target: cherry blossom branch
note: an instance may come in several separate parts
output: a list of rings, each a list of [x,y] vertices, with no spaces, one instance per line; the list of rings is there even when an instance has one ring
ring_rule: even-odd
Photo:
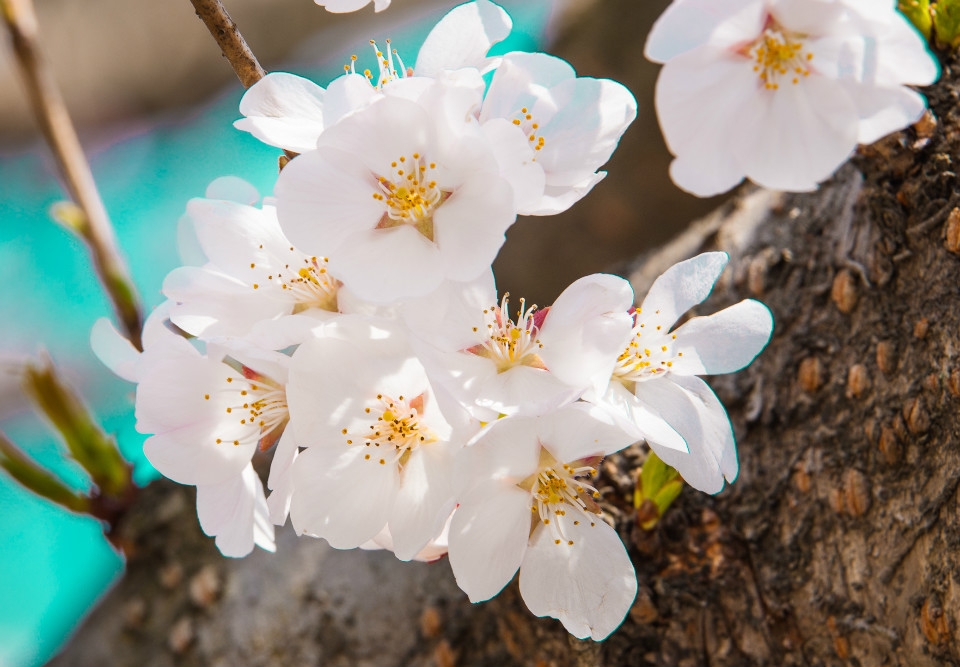
[[[191,0],[197,15],[202,20],[220,48],[223,55],[229,62],[242,85],[248,89],[267,74],[266,70],[262,67],[243,37],[236,24],[230,16],[220,0]],[[296,152],[284,150],[286,159],[281,155],[281,169],[291,158],[298,156]]]
[[[230,63],[243,86],[248,88],[265,76],[266,72],[257,59],[245,41],[236,24],[229,15],[220,0],[191,0],[197,14],[202,20],[216,41],[224,55]]]
[[[52,72],[43,58],[39,43],[37,20],[31,0],[0,0],[0,14],[11,36],[13,48],[22,73],[34,114],[46,141],[53,152],[64,188],[76,206],[61,209],[59,220],[81,236],[90,248],[95,268],[114,307],[124,330],[132,343],[140,350],[141,343],[142,314],[138,295],[125,262],[120,254],[112,227],[77,135]]]

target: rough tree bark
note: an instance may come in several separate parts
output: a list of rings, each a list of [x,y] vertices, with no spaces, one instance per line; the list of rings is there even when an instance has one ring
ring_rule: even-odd
[[[276,555],[258,553],[239,561],[224,559],[196,527],[192,491],[163,482],[150,486],[131,515],[124,537],[131,546],[127,573],[52,665],[249,665],[454,666],[569,665],[709,667],[887,665],[918,667],[960,664],[960,573],[958,504],[960,405],[960,203],[953,163],[960,157],[960,63],[952,59],[929,94],[933,116],[866,149],[815,194],[780,195],[746,187],[718,211],[639,265],[631,276],[641,294],[660,269],[702,250],[720,248],[731,254],[731,264],[702,312],[711,312],[746,297],[760,298],[773,309],[777,327],[770,346],[748,370],[712,382],[731,415],[739,443],[741,474],[736,483],[714,498],[687,489],[652,532],[636,527],[631,502],[635,475],[644,455],[638,447],[607,459],[600,470],[608,511],[632,553],[641,592],[624,625],[603,644],[571,640],[556,621],[535,619],[525,610],[514,583],[492,602],[472,606],[456,588],[446,564],[400,564],[386,553],[342,553],[282,530]]]

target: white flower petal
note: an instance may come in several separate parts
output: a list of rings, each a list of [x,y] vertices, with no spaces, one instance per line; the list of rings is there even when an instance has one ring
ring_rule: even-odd
[[[302,152],[313,149],[316,145],[317,139],[324,130],[323,109],[325,92],[321,87],[304,78],[284,72],[274,72],[268,74],[248,89],[240,101],[240,112],[246,117],[235,122],[234,126],[253,135],[266,144],[296,152]]]
[[[266,519],[267,512],[262,485],[250,463],[241,473],[219,484],[197,486],[197,510],[201,526],[207,536],[216,536],[216,544],[225,557],[242,557],[248,555],[256,544],[268,551],[275,551],[273,526]]]
[[[733,432],[725,409],[705,382],[694,376],[667,376],[661,379],[638,383],[636,393],[638,400],[651,408],[683,436],[689,447],[689,454],[664,447],[653,441],[648,442],[663,461],[677,469],[688,484],[706,493],[714,494],[723,489],[724,478],[731,483],[736,479],[739,468]]]
[[[707,252],[676,264],[671,267],[656,279],[644,299],[637,319],[642,322],[646,317],[655,316],[660,321],[671,324],[692,307],[702,302],[708,297],[729,259],[725,252]]]
[[[601,391],[609,379],[618,354],[624,349],[634,322],[628,312],[633,305],[634,294],[629,282],[619,277],[607,274],[594,274],[577,280],[562,292],[546,314],[538,337],[543,346],[538,354],[553,375],[571,386],[584,388],[591,385]]]
[[[104,365],[115,374],[125,380],[132,382],[138,382],[137,364],[140,357],[140,353],[129,340],[122,336],[113,324],[106,318],[99,318],[91,328],[90,341],[93,352]]]
[[[498,481],[482,481],[462,497],[451,524],[449,551],[450,563],[459,586],[468,596],[471,602],[478,602],[492,598],[511,580],[519,568],[526,550],[530,529],[531,494],[512,484]]]
[[[537,423],[538,437],[542,447],[546,449],[559,461],[566,463],[595,456],[603,456],[620,450],[636,441],[635,437],[621,429],[607,412],[596,406],[583,402],[577,402],[565,406],[539,418]]]
[[[428,35],[418,54],[414,71],[417,76],[437,76],[442,70],[468,67],[480,67],[491,46],[505,39],[512,28],[512,22],[508,14],[499,6],[488,0],[477,0],[456,7],[443,17]]]
[[[383,464],[374,459],[363,459],[368,448],[358,444],[354,446],[323,446],[309,447],[300,454],[294,463],[293,474],[296,491],[293,495],[290,510],[291,521],[298,534],[304,533],[326,539],[334,548],[343,549],[355,548],[376,536],[385,525],[396,497],[399,481],[396,466]]]
[[[848,88],[852,98],[857,107],[860,117],[858,140],[860,144],[870,144],[891,133],[911,125],[922,116],[927,107],[924,97],[911,89],[903,87],[889,88],[861,85]]]
[[[581,639],[589,637],[596,641],[604,640],[622,623],[635,598],[637,590],[636,576],[630,559],[616,532],[601,519],[589,524],[585,522],[578,526],[571,526],[569,521],[563,528],[570,533],[565,535],[573,544],[555,544],[552,534],[541,526],[535,531],[520,568],[520,592],[530,611],[538,616],[548,616],[559,619],[568,632]]]
[[[676,349],[683,352],[683,358],[676,358],[670,372],[687,375],[718,374],[735,372],[749,365],[769,342],[773,328],[773,319],[768,307],[758,301],[745,300],[711,315],[693,318],[676,330]]]
[[[859,120],[857,109],[845,87],[836,81],[813,73],[795,85],[786,83],[773,91],[758,88],[739,123],[752,129],[755,142],[734,144],[733,149],[748,178],[760,185],[773,189],[792,191],[808,191],[816,188],[818,183],[826,179],[851,155],[857,144]]]
[[[439,535],[455,505],[455,491],[451,482],[453,466],[453,445],[446,443],[433,443],[412,451],[400,474],[400,486],[388,522],[389,529],[393,539],[393,549],[398,559],[407,561],[416,557],[430,541]]]
[[[766,10],[764,0],[685,0],[673,2],[655,23],[648,36],[644,49],[644,55],[653,62],[664,63],[682,54],[708,43],[723,47],[749,40],[762,31]]]

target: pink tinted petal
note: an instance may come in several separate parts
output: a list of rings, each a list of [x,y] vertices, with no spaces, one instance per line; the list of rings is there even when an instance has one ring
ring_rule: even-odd
[[[492,174],[476,174],[459,188],[438,208],[434,217],[434,238],[441,251],[444,275],[449,279],[463,281],[473,280],[491,265],[505,239],[504,234],[517,218],[513,205],[513,193],[511,187],[504,179]]]
[[[748,178],[760,185],[773,189],[792,191],[808,191],[827,178],[849,157],[857,144],[859,119],[856,106],[843,85],[814,73],[802,79],[795,85],[785,80],[778,90],[758,89],[740,122],[754,132],[754,143],[734,144],[734,151]]]
[[[327,88],[323,111],[323,123],[328,127],[332,126],[345,116],[365,106],[381,96],[367,79],[359,74],[346,74],[333,80]]]
[[[673,2],[656,21],[648,36],[644,49],[644,55],[653,62],[663,63],[691,50],[706,44],[725,47],[752,40],[762,32],[767,10],[763,0],[684,0],[680,2]]]
[[[282,170],[275,186],[277,201],[277,215],[284,233],[294,245],[307,253],[334,254],[350,236],[358,231],[375,227],[386,210],[385,204],[373,198],[373,194],[380,191],[378,182],[364,164],[354,156],[329,148],[305,152],[293,160]]]
[[[289,513],[292,495],[294,491],[293,478],[293,464],[299,453],[291,428],[286,428],[275,448],[268,479],[268,487],[273,491],[267,499],[270,520],[274,524],[283,526]]]
[[[479,0],[455,7],[431,30],[419,52],[414,69],[416,76],[435,76],[445,69],[456,69],[464,67],[480,67],[490,47],[506,38],[512,27],[512,21],[503,9],[489,0]]]
[[[674,265],[656,279],[644,299],[637,320],[642,321],[649,317],[656,317],[658,322],[669,328],[684,313],[708,297],[729,259],[725,252],[706,252]]]
[[[603,521],[599,520],[574,526],[571,521],[564,524],[564,536],[574,543],[555,544],[553,534],[541,526],[535,531],[520,568],[520,592],[527,606],[534,615],[558,618],[569,633],[581,639],[588,637],[596,641],[604,640],[622,623],[636,596],[637,588],[636,576],[630,559],[616,532]]]
[[[248,464],[241,474],[215,485],[197,485],[197,510],[201,526],[207,536],[216,536],[216,544],[225,557],[242,557],[248,555],[256,544],[268,551],[275,551],[273,526],[266,519],[266,509],[263,488],[252,466]]]
[[[393,549],[398,559],[407,561],[416,557],[430,541],[439,535],[455,505],[454,490],[451,481],[453,466],[452,456],[454,447],[448,443],[440,442],[422,446],[411,452],[400,476],[400,486],[388,522],[389,529],[393,539]]]
[[[451,523],[449,543],[449,559],[458,585],[468,596],[471,602],[478,602],[492,598],[511,580],[519,568],[526,550],[530,527],[531,494],[509,483],[483,480],[463,496]]]
[[[923,114],[926,109],[926,101],[922,95],[906,87],[882,88],[858,84],[850,86],[848,89],[860,115],[858,141],[863,144],[870,144],[891,133],[907,127],[917,121]]]
[[[309,447],[300,454],[294,463],[293,476],[296,492],[293,496],[290,509],[291,522],[298,533],[325,538],[334,548],[347,549],[355,548],[373,538],[385,526],[395,500],[399,483],[396,464],[380,464],[373,447],[366,447],[358,444],[352,447],[332,446]],[[370,453],[371,459],[363,458]]]
[[[356,234],[330,260],[331,270],[359,297],[374,303],[386,304],[402,299],[421,297],[437,289],[444,278],[441,250],[421,233],[409,225],[402,225],[386,229],[374,229]]]
[[[189,426],[170,432],[151,436],[144,443],[144,455],[157,470],[170,479],[179,483],[191,485],[216,484],[236,475],[249,463],[257,445],[255,441],[237,445],[225,439],[219,444],[215,443],[216,437],[221,434],[215,425],[202,424],[198,426]]]
[[[99,318],[94,324],[91,330],[90,339],[91,348],[100,361],[110,370],[119,377],[130,382],[138,382],[137,365],[140,353],[129,340],[122,336],[113,324],[106,318]]]
[[[768,343],[773,332],[773,320],[770,310],[762,303],[752,300],[745,300],[709,316],[693,318],[676,330],[676,350],[684,352],[684,357],[675,360],[671,372],[685,375],[694,374],[719,374],[735,372],[749,365]]]

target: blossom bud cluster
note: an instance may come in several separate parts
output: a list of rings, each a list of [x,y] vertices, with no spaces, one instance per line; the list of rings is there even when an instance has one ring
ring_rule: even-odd
[[[453,9],[430,34],[411,69],[389,47],[376,51],[377,68],[358,73],[356,59],[326,89],[286,73],[270,74],[245,94],[237,127],[269,144],[298,153],[281,171],[272,198],[231,176],[214,181],[204,198],[190,201],[180,227],[185,265],[168,274],[162,289],[167,299],[146,322],[143,353],[138,353],[102,320],[92,339],[98,355],[121,376],[137,383],[136,416],[148,460],[169,479],[196,487],[199,523],[226,556],[245,556],[255,546],[274,549],[274,526],[290,521],[298,534],[322,538],[337,549],[389,549],[401,560],[436,560],[447,553],[458,584],[475,603],[493,597],[519,572],[520,592],[533,614],[556,617],[577,637],[605,638],[622,622],[638,585],[628,553],[605,517],[596,475],[599,459],[642,439],[696,488],[713,494],[738,475],[736,447],[725,409],[699,375],[733,372],[750,363],[771,337],[772,319],[767,308],[752,299],[675,327],[677,320],[708,296],[728,260],[724,253],[706,253],[672,267],[656,281],[638,308],[629,282],[611,275],[590,275],[575,282],[547,309],[497,294],[490,266],[518,214],[546,216],[566,210],[589,192],[637,109],[632,95],[616,82],[577,77],[568,63],[542,53],[513,53],[490,59],[488,49],[510,32],[510,18],[493,2],[479,0]],[[253,465],[256,454],[272,450],[266,493]]]

